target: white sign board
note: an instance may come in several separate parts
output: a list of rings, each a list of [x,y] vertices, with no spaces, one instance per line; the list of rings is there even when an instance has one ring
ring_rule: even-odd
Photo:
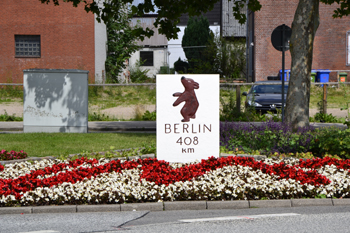
[[[204,75],[200,74],[190,75],[157,75],[157,159],[172,162],[189,162],[202,159],[206,159],[212,156],[219,157],[219,75]]]

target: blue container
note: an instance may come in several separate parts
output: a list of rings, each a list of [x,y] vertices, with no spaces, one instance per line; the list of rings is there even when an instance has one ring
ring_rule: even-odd
[[[288,81],[290,77],[290,69],[285,69],[284,71],[284,75],[285,81]],[[279,72],[279,79],[282,80],[282,68]],[[288,78],[287,75],[287,71],[288,73]]]
[[[329,75],[330,71],[329,69],[326,69],[322,70],[317,70],[316,77],[316,82],[329,82]]]

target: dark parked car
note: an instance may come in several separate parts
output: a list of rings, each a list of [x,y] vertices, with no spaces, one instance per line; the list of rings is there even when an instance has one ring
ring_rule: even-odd
[[[282,81],[259,81],[254,84],[251,88],[248,93],[244,92],[241,94],[247,97],[245,103],[246,108],[251,107],[255,108],[255,110],[260,111],[265,114],[267,111],[276,112],[276,109],[281,109],[282,105]],[[286,100],[288,86],[285,82],[284,92],[285,96],[285,102]],[[259,84],[266,84],[264,85],[257,85]]]

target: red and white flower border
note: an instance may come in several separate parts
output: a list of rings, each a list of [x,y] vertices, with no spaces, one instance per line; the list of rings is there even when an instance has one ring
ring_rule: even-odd
[[[97,159],[87,159],[83,158],[72,161],[48,160],[37,161],[32,164],[28,162],[0,165],[0,206],[22,206],[35,205],[86,204],[149,202],[188,200],[227,200],[278,199],[312,197],[323,195],[327,197],[349,197],[350,183],[349,173],[350,165],[350,160],[340,160],[329,158],[306,160],[291,159],[283,161],[268,159],[261,161],[256,161],[252,158],[238,157],[212,158],[187,164],[176,163],[172,164],[154,159],[121,162],[120,160]]]

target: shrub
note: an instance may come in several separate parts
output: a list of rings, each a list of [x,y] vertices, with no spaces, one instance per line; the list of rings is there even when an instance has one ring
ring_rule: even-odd
[[[331,128],[324,128],[316,130],[314,139],[315,143],[311,149],[314,154],[319,154],[323,156],[327,154],[336,155],[343,159],[350,159],[350,129],[342,130],[333,127]]]
[[[14,115],[16,114],[10,115],[9,116],[6,110],[5,110],[4,114],[1,114],[0,117],[0,121],[23,121],[23,118],[22,117],[18,117]]]
[[[269,121],[267,121],[257,126],[249,123],[237,122],[229,122],[221,123],[220,138],[221,145],[232,151],[237,150],[243,151],[247,153],[258,151],[263,154],[284,153],[297,153],[308,152],[314,146],[315,138],[314,129],[310,127],[299,128],[298,131],[293,131],[291,125],[284,123]]]
[[[151,112],[147,110],[143,115],[142,118],[143,121],[156,121],[156,111]]]

